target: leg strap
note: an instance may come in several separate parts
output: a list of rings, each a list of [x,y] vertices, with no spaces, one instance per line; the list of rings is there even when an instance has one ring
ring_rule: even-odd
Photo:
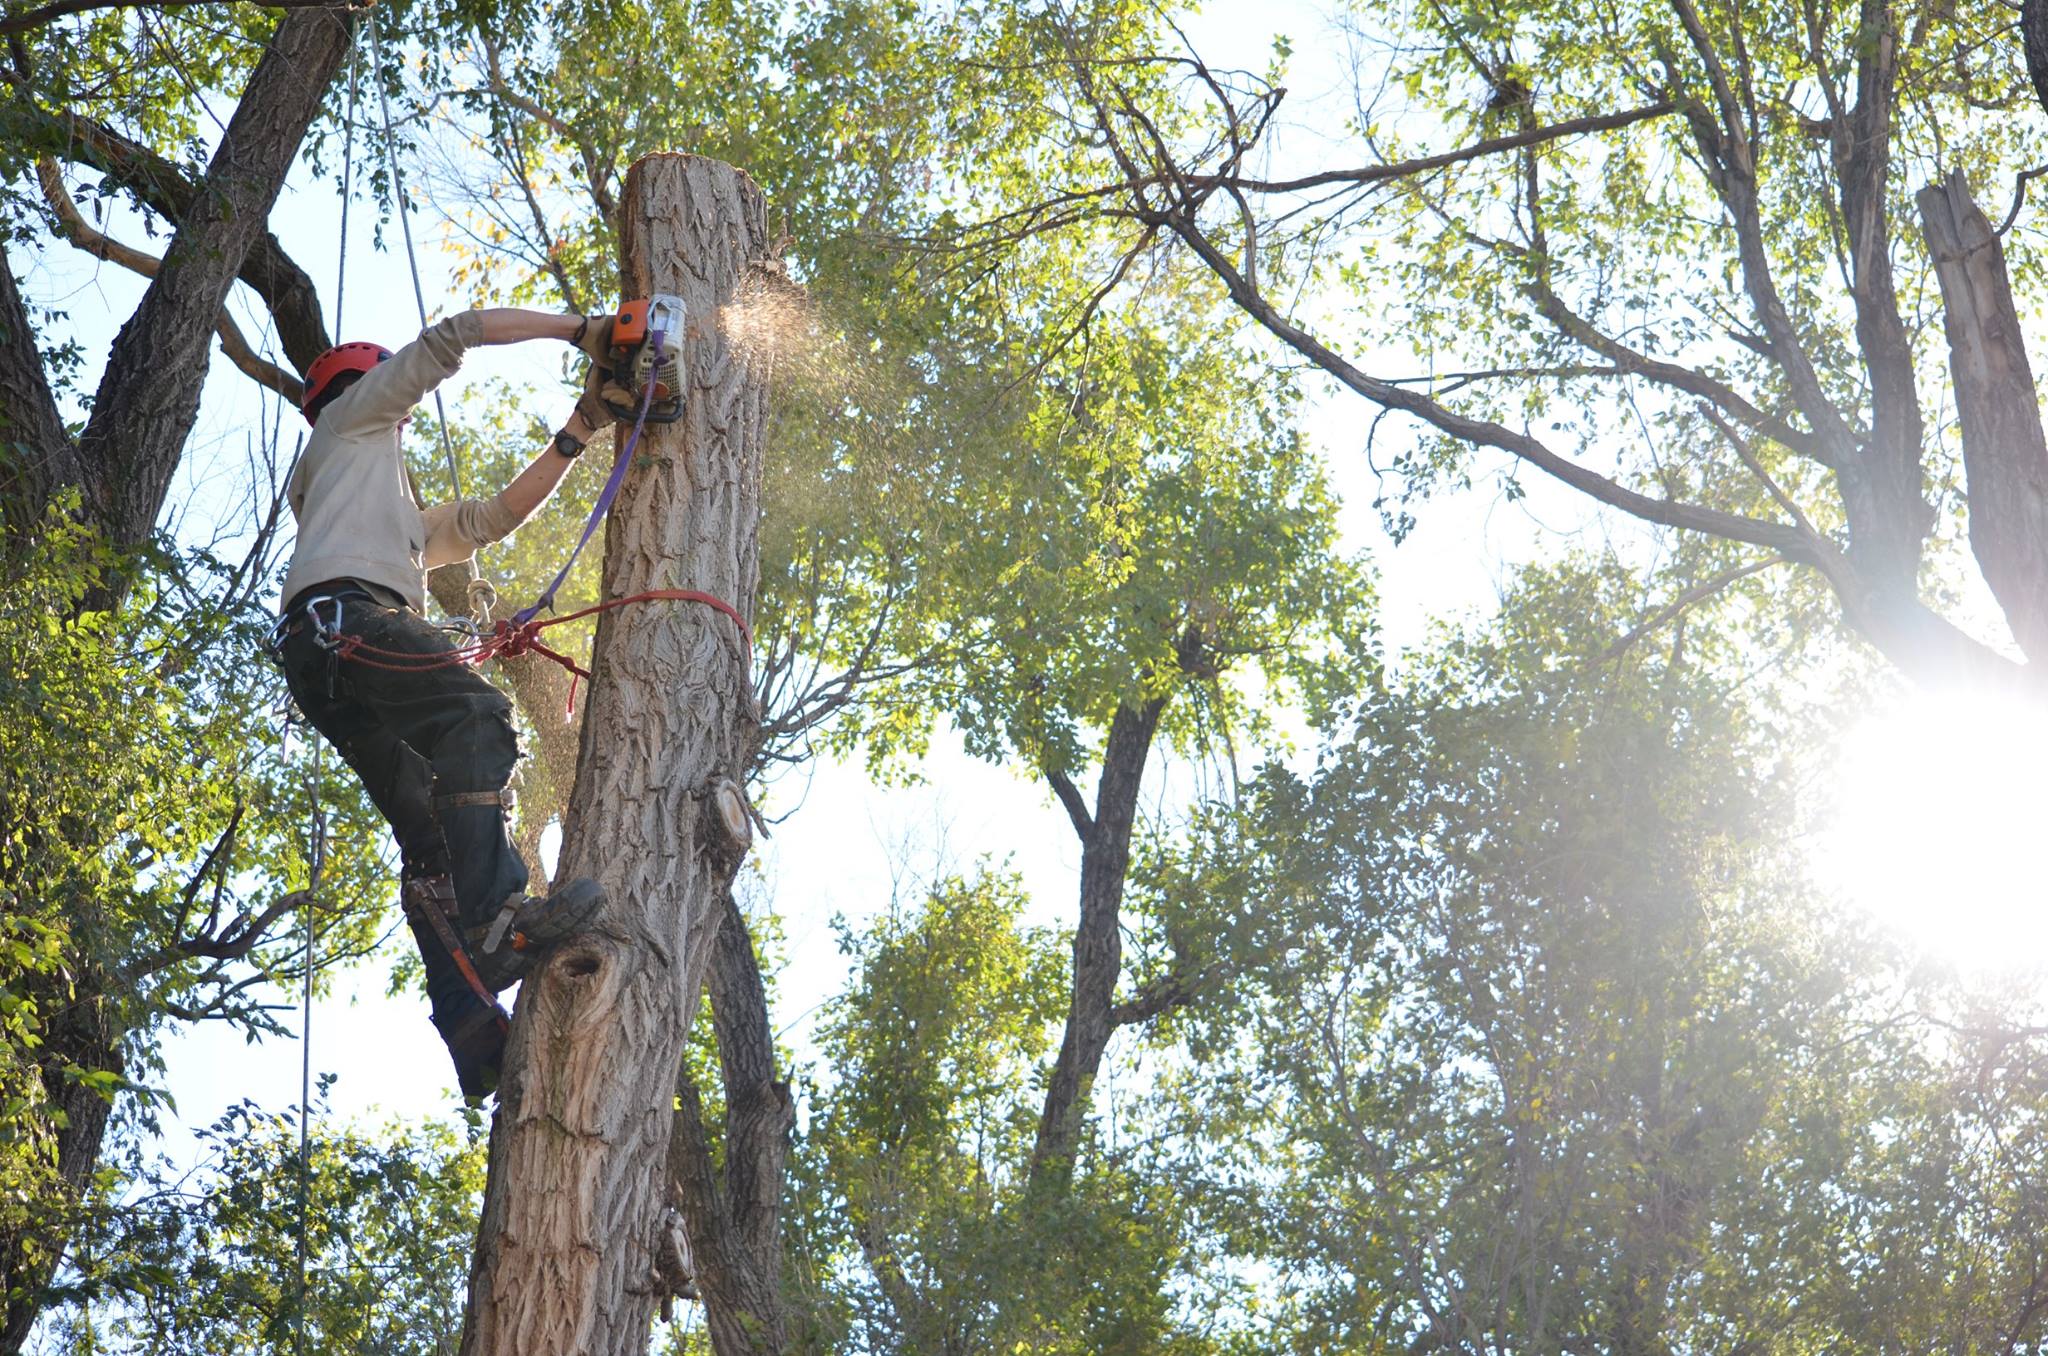
[[[475,806],[496,806],[509,810],[511,803],[510,795],[501,790],[438,794],[432,797],[432,803],[435,810]]]
[[[415,877],[405,883],[402,892],[407,912],[424,920],[449,954],[459,972],[481,1000],[494,1010],[501,1028],[510,1023],[496,1001],[496,996],[483,981],[473,963],[454,921],[456,905],[452,884],[447,876]]]

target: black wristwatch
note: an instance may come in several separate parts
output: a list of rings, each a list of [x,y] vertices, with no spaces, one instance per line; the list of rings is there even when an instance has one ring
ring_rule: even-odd
[[[555,433],[552,444],[553,449],[566,458],[573,459],[581,455],[585,447],[585,442],[573,436],[565,427]]]

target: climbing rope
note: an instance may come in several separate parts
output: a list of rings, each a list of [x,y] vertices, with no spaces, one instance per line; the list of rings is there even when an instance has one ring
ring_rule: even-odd
[[[352,41],[350,50],[349,93],[344,131],[338,256],[336,273],[334,335],[339,336],[344,333],[344,310],[349,216],[352,185],[352,152],[357,112],[360,77],[360,45]]]
[[[358,636],[334,631],[329,647],[337,659],[388,671],[421,672],[535,654],[548,658],[572,673],[568,710],[573,714],[577,682],[592,677],[589,670],[537,638],[542,630],[630,604],[657,601],[680,601],[700,604],[729,617],[740,634],[743,656],[751,651],[751,632],[745,620],[731,605],[709,593],[684,589],[650,589],[599,603],[571,613],[546,618],[508,619],[498,621],[493,631],[440,653],[428,654],[384,648],[368,644]]]
[[[373,7],[368,13],[367,25],[371,46],[373,79],[378,91],[381,108],[384,146],[393,195],[393,209],[400,222],[419,322],[423,330],[427,324],[427,313],[407,207],[402,174],[396,150],[376,12]],[[463,498],[463,489],[440,393],[435,389],[434,400],[441,442],[454,498]]]
[[[301,1356],[306,1352],[306,1283],[310,1190],[310,1129],[311,1037],[314,949],[315,941],[313,899],[324,873],[327,844],[325,809],[320,797],[325,748],[317,739],[313,743],[313,775],[309,787],[312,823],[307,899],[304,906],[305,930],[302,958],[301,1097],[299,1123],[299,1189],[297,1201],[295,1351]]]
[[[324,746],[317,738],[313,743],[313,776],[309,787],[312,827],[309,846],[309,881],[304,912],[304,937],[302,953],[301,1036],[301,1098],[299,1110],[299,1175],[296,1220],[295,1264],[294,1349],[298,1356],[306,1353],[307,1264],[310,1203],[310,1119],[312,994],[315,953],[315,923],[313,900],[324,872],[326,853],[326,817],[320,795],[324,764]],[[343,333],[349,216],[353,177],[353,150],[360,81],[360,44],[350,42],[349,93],[344,129],[339,230],[336,271],[334,333]]]

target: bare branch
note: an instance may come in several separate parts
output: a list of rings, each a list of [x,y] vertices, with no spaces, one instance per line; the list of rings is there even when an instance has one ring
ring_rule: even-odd
[[[1747,440],[1712,408],[1702,406],[1702,413],[1716,428],[1733,449],[1746,468],[1760,480],[1772,496],[1787,512],[1797,526],[1811,537],[1820,537],[1797,503],[1764,468]]]
[[[1490,138],[1447,152],[1390,163],[1343,170],[1333,170],[1289,180],[1259,180],[1228,176],[1189,175],[1189,182],[1198,185],[1227,184],[1251,193],[1270,194],[1294,193],[1332,184],[1368,184],[1413,177],[1455,165],[1569,137],[1614,130],[1674,112],[1677,106],[1667,101],[1620,112],[1591,115]]]
[[[1690,0],[1673,0],[1709,77],[1722,113],[1720,122],[1697,105],[1682,106],[1708,178],[1733,222],[1743,283],[1768,342],[1768,355],[1784,374],[1793,397],[1833,465],[1847,465],[1859,450],[1859,436],[1825,391],[1780,295],[1766,249],[1751,145],[1742,121],[1741,107],[1727,81],[1726,73]]]
[[[1541,314],[1571,340],[1614,362],[1623,374],[1640,376],[1707,401],[1788,448],[1830,467],[1836,465],[1828,448],[1819,439],[1762,410],[1729,385],[1692,368],[1654,358],[1612,338],[1577,314],[1549,285],[1546,263],[1538,262],[1525,289]]]
[[[185,938],[139,957],[123,969],[123,978],[131,984],[188,960],[205,959],[220,963],[244,958],[268,938],[269,931],[277,922],[297,909],[314,902],[314,895],[308,891],[292,891],[281,896],[255,915],[241,914],[218,934],[201,934]]]
[[[110,186],[125,190],[145,207],[174,224],[192,208],[200,192],[199,185],[178,166],[104,124],[69,111],[50,113],[21,101],[0,115],[7,132],[20,140],[24,148],[101,171]],[[308,275],[284,252],[273,234],[262,233],[251,245],[237,275],[266,303],[276,324],[279,343],[291,364],[301,372],[331,345],[316,287]]]
[[[1729,82],[1726,70],[1698,13],[1690,0],[1671,0],[1706,73],[1719,110],[1723,132],[1730,140],[1738,162],[1746,166],[1751,164],[1749,140],[1740,105]]]
[[[1141,1023],[1186,1004],[1195,996],[1198,978],[1174,969],[1142,985],[1131,999],[1113,1006],[1110,1011],[1111,1026],[1120,1027]]]
[[[1622,637],[1602,655],[1602,661],[1612,661],[1621,657],[1640,640],[1696,605],[1719,594],[1736,583],[1777,565],[1791,563],[1786,556],[1774,555],[1727,570],[1682,592],[1678,597]]]
[[[609,224],[617,224],[617,199],[611,190],[612,165],[597,152],[595,144],[577,132],[573,126],[535,101],[513,89],[503,75],[500,46],[488,36],[479,41],[486,60],[486,71],[490,90],[509,105],[534,119],[576,148],[583,162],[587,189],[594,204]]]
[[[1371,377],[1287,319],[1235,269],[1228,258],[1184,214],[1176,213],[1162,218],[1222,279],[1234,302],[1284,342],[1356,392],[1381,405],[1410,414],[1461,440],[1506,451],[1600,501],[1649,522],[1767,546],[1798,558],[1806,558],[1805,543],[1796,528],[1673,500],[1652,498],[1563,457],[1527,433],[1455,412],[1428,396]]]
[[[2001,238],[2010,231],[2026,202],[2028,182],[2048,173],[2048,164],[2042,164],[2021,172],[2015,179],[2013,197],[2010,208],[2002,223],[1993,234]]]
[[[1047,770],[1044,775],[1068,813],[1078,837],[1085,844],[1091,841],[1095,829],[1095,825],[1082,794],[1067,774],[1057,770]]]

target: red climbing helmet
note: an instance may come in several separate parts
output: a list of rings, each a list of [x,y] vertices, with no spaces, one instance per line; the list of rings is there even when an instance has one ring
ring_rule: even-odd
[[[351,342],[332,347],[315,359],[306,372],[303,387],[302,411],[310,424],[315,421],[336,378],[349,373],[363,373],[393,356],[391,352],[380,345],[368,342]]]

